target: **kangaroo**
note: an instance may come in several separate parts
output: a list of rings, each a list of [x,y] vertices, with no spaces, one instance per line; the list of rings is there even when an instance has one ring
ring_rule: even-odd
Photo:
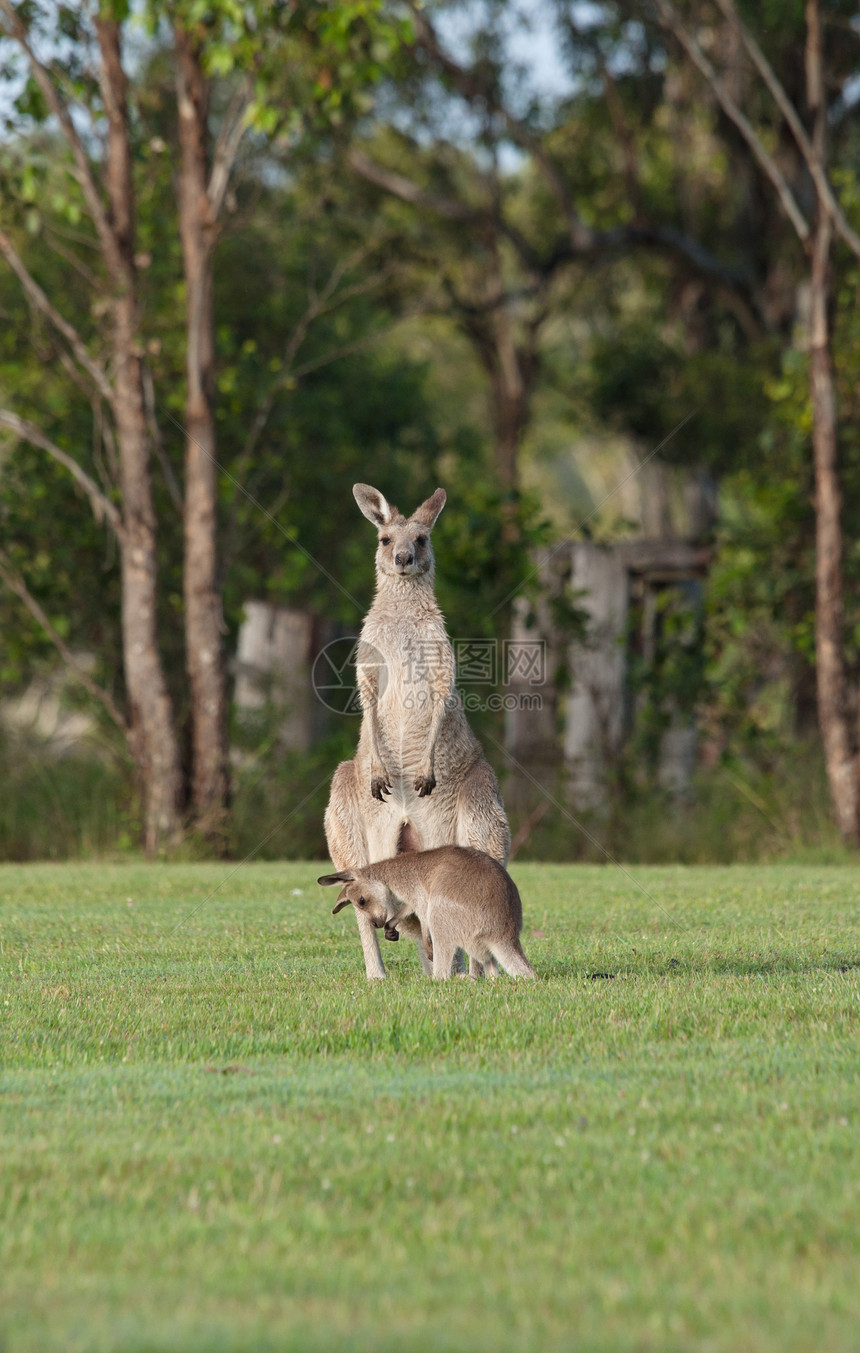
[[[433,978],[448,980],[457,949],[462,948],[492,979],[497,976],[499,964],[514,977],[534,978],[535,974],[521,948],[522,906],[518,889],[502,865],[481,851],[455,846],[445,846],[417,853],[410,852],[357,869],[346,869],[317,879],[322,886],[342,885],[333,914],[352,903],[358,915],[375,928],[384,927],[387,938],[395,938],[401,926],[409,934],[419,927],[426,951],[432,954]]]
[[[455,684],[454,655],[435,595],[431,532],[447,498],[440,487],[406,519],[375,487],[357,483],[352,490],[361,512],[378,530],[375,598],[363,624],[357,651],[357,680],[363,715],[356,757],[339,765],[335,772],[324,823],[330,855],[337,869],[357,868],[407,851],[420,851],[447,845],[473,847],[505,865],[510,847],[510,834],[497,779],[468,723]],[[374,926],[358,908],[356,914],[368,980],[386,977]],[[421,945],[418,953],[426,973],[431,967]]]

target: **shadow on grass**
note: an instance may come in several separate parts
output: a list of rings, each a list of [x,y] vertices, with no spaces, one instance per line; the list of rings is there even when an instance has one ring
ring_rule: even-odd
[[[702,962],[671,959],[665,963],[648,962],[617,969],[594,969],[572,962],[558,961],[536,962],[539,978],[573,978],[598,983],[634,979],[703,976],[761,976],[823,972],[845,975],[860,971],[860,957],[839,955],[816,961],[806,961],[788,956],[777,955],[765,960],[754,958],[749,959],[715,956]]]

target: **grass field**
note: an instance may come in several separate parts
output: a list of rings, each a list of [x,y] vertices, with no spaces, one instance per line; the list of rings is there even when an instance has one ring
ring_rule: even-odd
[[[246,866],[228,878],[229,866],[25,866],[0,869],[0,1347],[4,1353],[172,1350],[541,1350],[849,1351],[860,1340],[860,998],[860,868],[633,868],[649,896],[612,868],[526,865],[514,869],[526,906],[524,945],[541,981],[433,984],[419,975],[413,946],[385,945],[390,981],[366,985],[352,915],[331,916],[332,893],[316,888],[317,864]]]

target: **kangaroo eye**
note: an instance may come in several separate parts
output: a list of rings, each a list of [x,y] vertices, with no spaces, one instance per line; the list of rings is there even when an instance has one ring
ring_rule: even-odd
[[[423,535],[417,537],[416,543],[420,546],[426,545],[427,541],[427,537]]]
[[[380,543],[382,546],[386,546],[390,544],[390,537],[380,537]]]
[[[365,907],[366,905],[366,900],[363,896],[359,900],[359,906],[361,907]]]

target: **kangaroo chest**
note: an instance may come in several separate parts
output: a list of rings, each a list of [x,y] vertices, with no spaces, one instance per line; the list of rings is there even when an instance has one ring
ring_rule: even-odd
[[[380,714],[385,708],[423,709],[435,692],[443,697],[453,684],[453,652],[440,618],[418,616],[392,622],[383,617],[376,621],[369,617],[361,635],[365,646],[361,660],[376,665]]]

